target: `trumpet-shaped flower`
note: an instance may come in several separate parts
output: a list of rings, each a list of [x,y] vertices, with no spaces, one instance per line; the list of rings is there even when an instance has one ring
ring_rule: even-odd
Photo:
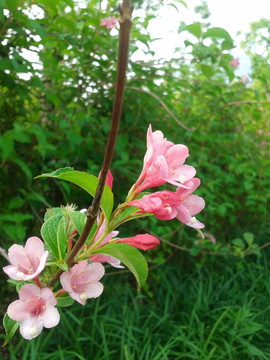
[[[38,336],[42,330],[43,327],[47,328],[51,328],[57,325],[60,319],[58,311],[55,307],[57,301],[51,290],[48,288],[43,288],[41,289],[37,286],[33,284],[25,284],[20,290],[19,295],[19,299],[10,304],[7,310],[8,316],[15,321],[20,321],[20,332],[23,337],[28,340],[32,339]]]
[[[99,281],[105,273],[104,267],[100,263],[96,263],[88,264],[86,259],[71,267],[68,272],[64,272],[60,277],[60,282],[64,290],[68,292],[71,298],[83,305],[85,305],[87,298],[95,298],[101,295],[103,291],[103,285]]]
[[[15,244],[10,247],[8,253],[9,260],[12,265],[4,266],[3,271],[12,279],[17,280],[21,280],[25,281],[33,279],[44,269],[48,255],[48,251],[44,251],[44,245],[42,241],[37,237],[30,237],[26,242],[25,247]]]
[[[136,183],[138,193],[147,188],[157,186],[167,182],[177,186],[184,187],[184,183],[188,180],[192,179],[195,175],[197,171],[191,166],[183,164],[189,155],[188,149],[185,145],[179,144],[176,145],[164,138],[163,133],[159,131],[152,132],[151,125],[149,125],[147,136],[147,150],[144,159],[143,169]]]
[[[139,208],[141,213],[150,213],[160,220],[170,220],[175,218],[189,226],[196,228],[204,228],[203,224],[197,220],[194,216],[204,208],[205,204],[204,200],[201,197],[190,194],[200,185],[200,179],[194,178],[184,183],[185,188],[178,187],[176,192],[168,191],[160,191],[149,195],[145,195],[140,199],[129,202],[128,206],[135,206]]]

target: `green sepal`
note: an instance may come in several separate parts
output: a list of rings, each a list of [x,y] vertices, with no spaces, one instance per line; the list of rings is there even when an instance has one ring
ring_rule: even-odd
[[[54,207],[56,208],[51,208],[47,209],[47,210],[44,216],[44,222],[48,221],[51,218],[56,216],[63,215],[62,208],[60,207]]]

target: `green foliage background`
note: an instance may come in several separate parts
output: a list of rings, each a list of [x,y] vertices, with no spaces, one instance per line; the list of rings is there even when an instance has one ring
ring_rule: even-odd
[[[245,245],[242,239],[244,233],[253,233],[257,244],[262,245],[269,241],[269,186],[270,172],[269,141],[270,131],[269,114],[270,95],[269,48],[270,22],[265,19],[253,24],[243,43],[243,48],[251,58],[252,72],[248,84],[242,83],[230,64],[233,41],[224,29],[211,27],[207,22],[207,13],[203,7],[200,11],[206,19],[194,24],[179,24],[179,34],[187,36],[183,46],[178,47],[171,61],[151,59],[152,53],[149,47],[152,40],[146,27],[163,3],[159,1],[134,1],[135,8],[142,6],[147,10],[144,15],[134,16],[131,38],[129,66],[123,111],[112,168],[116,203],[124,200],[126,194],[139,175],[146,146],[145,137],[148,124],[152,124],[153,130],[160,129],[170,141],[188,145],[190,153],[187,163],[195,167],[202,184],[195,194],[205,197],[206,207],[199,217],[206,225],[205,232],[214,236],[217,242],[215,246],[207,242],[202,243],[204,250],[220,252],[231,248],[236,256]],[[102,10],[100,1],[88,0],[85,9],[71,0],[25,0],[19,9],[17,0],[0,0],[0,164],[1,174],[0,195],[1,209],[0,213],[1,247],[6,249],[14,243],[23,243],[28,236],[39,235],[45,208],[71,202],[84,209],[92,200],[74,186],[45,179],[32,180],[35,176],[66,166],[98,175],[101,165],[110,122],[117,55],[117,34],[99,26],[100,18],[117,14],[116,1],[109,1],[106,11]],[[120,231],[123,236],[131,236],[144,231],[148,231],[183,248],[192,249],[193,256],[199,253],[200,247],[194,232],[181,226],[177,221],[163,222],[151,218],[128,224]],[[171,256],[170,248],[163,244],[162,250],[151,256],[154,263],[161,263],[165,256]],[[39,66],[25,59],[25,50],[29,50],[39,55]],[[142,45],[147,59],[133,60],[133,55]],[[183,7],[183,1],[172,1],[165,5]],[[38,8],[41,13],[41,17],[35,15]],[[262,51],[257,53],[259,44]]]

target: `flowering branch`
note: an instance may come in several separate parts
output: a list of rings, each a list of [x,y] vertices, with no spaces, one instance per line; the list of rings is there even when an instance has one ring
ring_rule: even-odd
[[[129,38],[130,38],[132,8],[129,0],[123,0],[122,6],[119,7],[120,17],[119,21],[120,25],[119,38],[118,59],[114,100],[111,121],[109,135],[103,162],[100,174],[100,178],[92,204],[86,212],[87,219],[81,235],[69,254],[66,262],[68,266],[72,265],[74,258],[84,244],[96,220],[98,214],[101,198],[103,191],[107,174],[111,163],[118,131],[122,108],[124,89],[128,57]],[[58,280],[63,271],[60,269],[47,285],[52,286]]]

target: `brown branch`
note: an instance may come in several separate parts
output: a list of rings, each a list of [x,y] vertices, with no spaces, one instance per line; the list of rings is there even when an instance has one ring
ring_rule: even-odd
[[[119,9],[120,15],[119,23],[120,23],[119,39],[118,58],[116,79],[114,100],[111,121],[107,144],[99,180],[94,198],[91,205],[86,213],[87,219],[82,232],[79,238],[69,254],[67,258],[66,262],[69,267],[73,264],[73,260],[84,244],[90,231],[96,220],[98,214],[101,198],[103,191],[107,174],[111,163],[118,131],[122,108],[124,89],[128,57],[128,49],[130,36],[132,7],[131,6],[129,0],[123,0],[122,5]],[[63,271],[59,270],[51,280],[48,285],[52,287],[59,278]]]

